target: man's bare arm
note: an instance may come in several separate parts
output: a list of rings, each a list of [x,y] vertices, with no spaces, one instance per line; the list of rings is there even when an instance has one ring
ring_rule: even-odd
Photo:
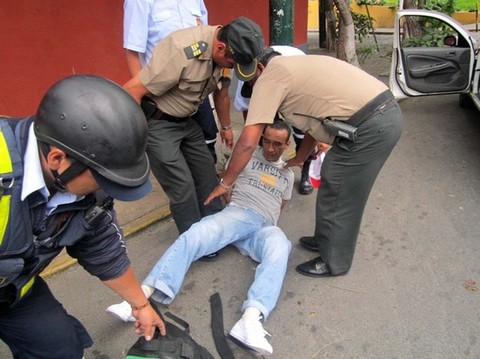
[[[143,85],[139,78],[138,74],[131,79],[123,86],[126,91],[129,92],[132,97],[140,104],[141,102],[142,97],[149,93],[148,89]]]

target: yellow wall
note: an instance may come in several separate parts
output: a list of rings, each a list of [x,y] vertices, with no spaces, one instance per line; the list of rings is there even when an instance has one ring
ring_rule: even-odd
[[[319,4],[318,0],[308,0],[308,29],[309,31],[314,30],[318,30],[319,28],[319,13],[318,6]]]
[[[393,28],[394,21],[395,17],[396,9],[391,9],[386,6],[368,6],[370,15],[373,19],[373,24],[374,28]],[[309,0],[308,7],[308,31],[314,31],[319,29],[319,16],[318,12],[319,0]],[[475,18],[475,12],[456,12],[453,17],[462,24],[474,24],[476,19]],[[360,6],[353,1],[352,0],[351,7],[352,11],[361,14],[367,15],[366,7],[364,5]]]

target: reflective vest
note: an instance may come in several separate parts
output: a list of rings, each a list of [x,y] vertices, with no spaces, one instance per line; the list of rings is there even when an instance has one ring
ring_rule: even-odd
[[[27,206],[20,205],[23,177],[23,153],[26,146],[28,130],[33,118],[23,120],[0,118],[0,192],[1,196],[0,203],[0,302],[5,296],[4,288],[9,288],[24,269],[24,259],[33,253],[33,246],[30,216]],[[18,296],[23,297],[33,284],[34,276],[25,279],[17,289],[19,291]]]

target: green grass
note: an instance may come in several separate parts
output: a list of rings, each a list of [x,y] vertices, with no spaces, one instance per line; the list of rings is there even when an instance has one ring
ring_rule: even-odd
[[[476,0],[456,0],[455,3],[455,9],[459,11],[475,11],[476,7]],[[386,6],[395,7],[399,4],[397,0],[385,0],[382,2],[384,2]]]
[[[474,0],[456,0],[455,3],[455,8],[462,11],[474,11],[476,8],[476,1]]]

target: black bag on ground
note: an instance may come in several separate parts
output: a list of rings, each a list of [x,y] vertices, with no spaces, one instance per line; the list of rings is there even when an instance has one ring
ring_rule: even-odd
[[[157,328],[154,336],[151,341],[146,341],[142,335],[128,351],[125,359],[142,359],[147,358],[170,359],[215,359],[207,349],[197,343],[189,334],[189,324],[171,313],[167,312],[164,314],[184,327],[184,329],[179,328],[178,326],[164,319],[152,300],[150,300],[152,306],[163,320],[166,327],[167,336],[161,336]]]

